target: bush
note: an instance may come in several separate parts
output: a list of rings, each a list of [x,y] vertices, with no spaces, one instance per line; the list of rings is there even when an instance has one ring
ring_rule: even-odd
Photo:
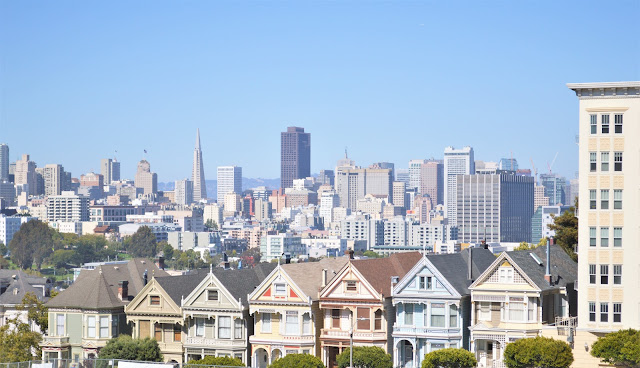
[[[550,338],[540,337],[521,339],[507,345],[504,352],[504,357],[505,363],[508,368],[525,368],[532,367],[555,368],[568,368],[573,362],[574,358],[570,347],[566,342]]]
[[[423,368],[471,368],[477,366],[477,361],[473,353],[461,348],[448,348],[434,351],[426,354],[421,366]]]
[[[322,362],[320,358],[314,356],[309,354],[289,354],[284,357],[276,360],[268,368],[287,368],[291,367],[302,368],[325,368],[325,366]]]
[[[364,346],[362,347],[354,347],[353,352],[353,366],[359,368],[392,368],[392,360],[391,355],[386,353],[382,348],[371,346]],[[344,368],[349,367],[350,353],[350,349],[346,349],[336,357],[337,363],[339,368]]]
[[[626,367],[636,367],[640,365],[640,331],[632,329],[628,329],[611,333],[599,338],[592,346],[591,351],[591,355],[601,359],[604,363]]]
[[[198,360],[192,360],[188,362],[188,364],[209,365],[227,366],[240,367],[245,367],[245,366],[240,359],[236,358],[226,357],[222,357],[206,356],[202,359]]]
[[[142,339],[134,339],[130,336],[126,335],[120,335],[119,337],[109,340],[104,348],[100,349],[99,356],[100,359],[118,359],[160,362],[163,358],[156,340],[148,338]]]

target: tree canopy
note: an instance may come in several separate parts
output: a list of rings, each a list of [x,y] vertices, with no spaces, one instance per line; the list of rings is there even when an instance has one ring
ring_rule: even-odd
[[[241,360],[237,358],[227,357],[222,357],[206,356],[202,359],[198,360],[192,360],[188,362],[188,364],[203,365],[214,366],[237,367],[245,367]]]
[[[507,345],[504,351],[504,359],[505,363],[508,368],[527,368],[531,367],[550,368],[567,368],[572,364],[574,359],[571,348],[566,342],[549,338],[539,336],[534,338],[530,338],[520,339]]]
[[[309,354],[288,354],[282,358],[275,360],[268,368],[287,368],[291,367],[302,368],[325,368],[325,366],[322,362],[320,358]]]
[[[126,335],[121,335],[108,341],[105,347],[100,350],[99,357],[102,359],[118,359],[160,362],[163,358],[156,340],[148,338],[142,339],[134,339],[130,336]]]
[[[46,333],[48,329],[48,307],[46,307],[44,302],[38,299],[34,293],[29,292],[25,294],[22,300],[22,304],[16,308],[22,310],[27,310],[28,319],[38,325],[42,333]]]
[[[439,349],[426,354],[422,363],[421,368],[469,368],[476,367],[477,361],[474,354],[464,349],[458,348],[448,348],[446,349]]]
[[[11,258],[13,262],[23,269],[28,269],[35,264],[40,271],[43,261],[54,252],[55,239],[58,234],[55,230],[51,229],[48,225],[38,220],[31,220],[21,225],[20,229],[15,234],[9,245],[11,253]]]
[[[556,244],[563,248],[566,253],[575,261],[577,261],[577,253],[575,253],[575,248],[578,243],[578,219],[575,214],[578,207],[577,198],[575,207],[571,207],[559,216],[554,216],[554,223],[549,225],[549,229],[550,229],[556,232],[554,237]]]
[[[156,254],[156,250],[157,246],[156,237],[148,226],[142,226],[130,237],[125,240],[125,248],[131,256],[136,257],[153,258]]]
[[[640,366],[640,330],[627,329],[611,333],[599,338],[593,345],[590,352],[592,356],[599,358],[605,363],[625,367],[636,367]]]
[[[353,347],[353,366],[359,368],[392,368],[393,365],[391,355],[386,353],[382,348],[371,346]],[[344,368],[349,367],[350,361],[350,349],[346,349],[336,357],[337,363],[339,368]]]
[[[39,333],[31,331],[29,324],[23,322],[17,319],[9,319],[4,325],[0,327],[0,363],[17,362],[32,360],[40,357],[40,351],[39,344],[42,338]],[[35,351],[35,355],[31,354]]]

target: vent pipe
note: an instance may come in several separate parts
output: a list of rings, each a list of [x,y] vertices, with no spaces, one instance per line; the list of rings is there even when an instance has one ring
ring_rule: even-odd
[[[547,282],[551,285],[552,277],[551,279],[550,266],[550,261],[551,257],[550,255],[551,247],[550,247],[553,241],[553,237],[552,239],[551,237],[547,239],[546,256],[546,272],[544,277]]]

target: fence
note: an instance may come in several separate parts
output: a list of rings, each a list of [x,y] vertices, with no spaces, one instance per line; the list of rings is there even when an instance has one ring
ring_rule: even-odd
[[[203,365],[155,362],[122,360],[118,359],[81,359],[77,361],[70,359],[51,359],[47,361],[37,360],[21,362],[4,363],[0,363],[0,368],[238,368],[234,367],[217,365]]]

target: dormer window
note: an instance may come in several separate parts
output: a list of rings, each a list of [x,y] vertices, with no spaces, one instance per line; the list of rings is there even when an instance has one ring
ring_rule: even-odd
[[[207,293],[207,300],[210,301],[218,301],[218,291],[216,290],[208,290]]]
[[[346,281],[346,291],[349,292],[357,292],[357,286],[356,281]]]
[[[420,276],[419,279],[419,289],[426,289],[428,290],[432,289],[432,277],[424,276]]]

